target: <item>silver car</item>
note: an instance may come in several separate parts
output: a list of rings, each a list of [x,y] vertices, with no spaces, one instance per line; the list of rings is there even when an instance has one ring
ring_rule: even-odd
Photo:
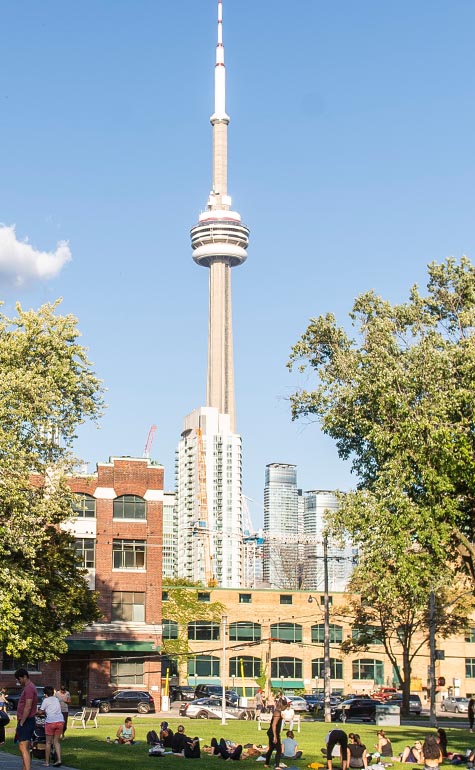
[[[299,696],[294,696],[288,695],[290,696],[285,696],[290,703],[295,713],[305,712],[309,712],[309,706],[307,702],[303,697]]]
[[[445,712],[463,713],[467,713],[468,707],[469,699],[464,697],[447,697],[442,700],[441,705],[441,710]]]

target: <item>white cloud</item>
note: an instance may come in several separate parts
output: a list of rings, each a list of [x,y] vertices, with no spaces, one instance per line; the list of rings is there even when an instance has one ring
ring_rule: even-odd
[[[0,279],[12,285],[19,286],[52,278],[58,275],[64,265],[73,258],[68,244],[65,240],[58,242],[55,251],[49,252],[35,250],[27,239],[20,242],[17,238],[14,225],[10,226],[0,224]]]

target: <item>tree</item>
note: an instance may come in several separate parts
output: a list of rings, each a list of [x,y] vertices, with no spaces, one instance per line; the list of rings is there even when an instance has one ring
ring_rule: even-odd
[[[182,579],[168,579],[163,580],[163,586],[167,591],[168,597],[163,606],[164,620],[171,621],[177,624],[177,638],[163,638],[163,652],[169,658],[185,661],[194,654],[188,643],[188,624],[194,621],[220,622],[222,616],[225,611],[225,606],[219,602],[206,602],[200,601],[199,592],[207,590],[202,584]]]
[[[330,527],[348,534],[360,549],[361,562],[352,584],[372,610],[361,607],[356,619],[379,621],[390,654],[390,640],[404,645],[402,681],[408,693],[411,659],[418,630],[427,624],[428,595],[432,589],[440,594],[439,606],[454,584],[466,588],[463,576],[470,575],[472,591],[475,578],[475,399],[475,269],[465,257],[458,264],[452,259],[430,266],[427,296],[422,296],[414,285],[407,303],[392,305],[369,291],[356,299],[350,318],[358,336],[352,340],[331,314],[312,320],[302,338],[292,350],[289,367],[299,362],[302,371],[308,367],[318,376],[315,391],[297,391],[291,398],[292,417],[316,417],[325,433],[335,439],[340,457],[352,460],[352,469],[358,478],[357,491],[341,497],[339,514],[331,519]],[[389,605],[395,616],[392,620],[384,614]]]
[[[77,320],[71,315],[56,315],[57,303],[43,305],[38,311],[24,311],[18,304],[16,317],[10,319],[0,312],[0,366],[2,373],[0,392],[0,614],[0,646],[7,654],[23,660],[53,659],[67,650],[66,637],[100,617],[95,595],[88,590],[84,569],[80,567],[71,535],[61,529],[61,524],[73,515],[71,494],[64,479],[74,464],[72,445],[78,425],[88,419],[97,420],[102,406],[102,386],[92,371],[84,349],[78,342]]]

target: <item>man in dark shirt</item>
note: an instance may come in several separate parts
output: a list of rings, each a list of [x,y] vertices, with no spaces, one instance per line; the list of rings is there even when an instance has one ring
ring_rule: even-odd
[[[183,725],[179,725],[176,732],[173,736],[172,741],[172,745],[171,747],[174,754],[182,754],[184,751],[185,745],[188,740],[190,740],[185,734]]]
[[[17,707],[17,736],[19,748],[22,757],[23,765],[22,770],[30,770],[31,764],[30,745],[36,723],[37,704],[38,702],[37,689],[30,680],[27,669],[21,668],[15,672],[15,676],[23,689]]]

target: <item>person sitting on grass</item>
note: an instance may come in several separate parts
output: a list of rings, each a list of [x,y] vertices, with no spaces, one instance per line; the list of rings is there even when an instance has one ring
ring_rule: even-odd
[[[186,737],[184,748],[184,758],[200,758],[200,745],[198,737],[190,738]]]
[[[359,734],[349,734],[349,742],[347,750],[347,756],[348,766],[351,768],[367,768],[368,764],[366,746],[362,743]]]
[[[121,744],[133,745],[135,742],[135,729],[132,723],[132,717],[127,717],[122,725],[118,729],[116,734],[116,738],[115,742]]]
[[[424,770],[436,770],[443,761],[442,751],[438,742],[438,738],[437,734],[431,733],[426,735],[422,749],[422,753],[424,762]]]
[[[297,742],[294,738],[294,732],[289,729],[286,733],[286,738],[282,741],[283,751],[283,757],[285,758],[300,759],[302,756],[302,751],[298,750],[298,746]]]
[[[376,752],[373,754],[373,758],[389,758],[393,756],[393,751],[391,741],[387,737],[383,729],[380,729],[377,734],[378,740],[376,747]]]
[[[421,764],[423,761],[422,744],[420,740],[416,740],[413,746],[406,746],[400,756],[400,761],[404,763],[416,763]]]

